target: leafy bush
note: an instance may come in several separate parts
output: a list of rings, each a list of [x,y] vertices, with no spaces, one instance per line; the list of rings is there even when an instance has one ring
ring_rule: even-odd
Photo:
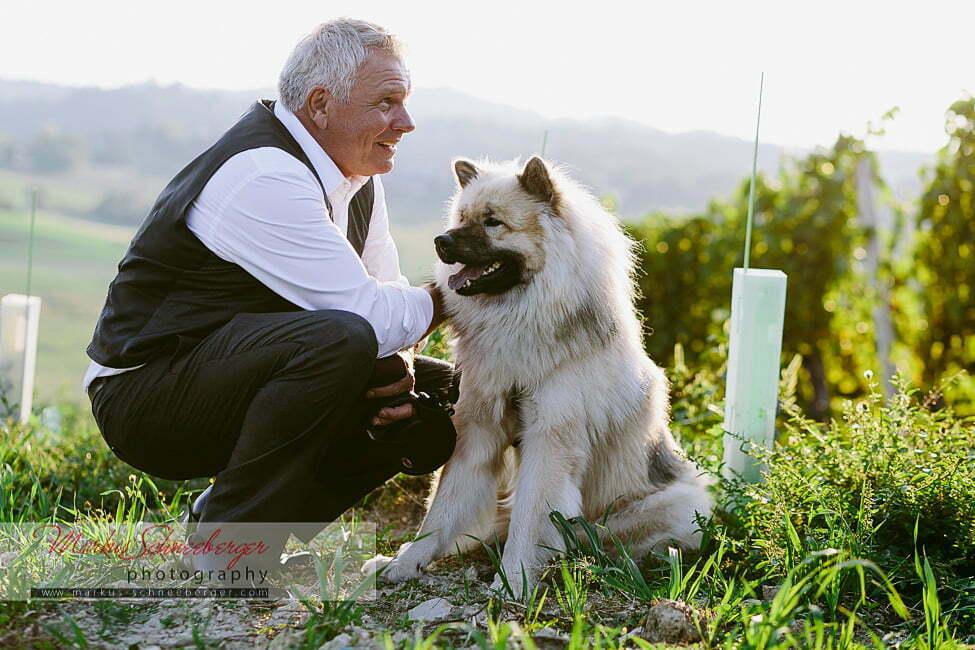
[[[944,615],[961,636],[975,634],[975,474],[975,418],[957,415],[950,407],[942,407],[939,393],[923,396],[902,380],[894,396],[886,400],[879,386],[867,372],[868,397],[847,403],[839,417],[825,424],[808,418],[797,407],[795,396],[800,359],[796,356],[782,374],[776,445],[760,454],[770,467],[764,483],[749,485],[721,478],[726,342],[721,333],[714,333],[697,366],[685,360],[682,346],[675,346],[673,367],[667,370],[671,383],[671,428],[687,453],[715,478],[720,508],[705,528],[710,540],[702,551],[702,560],[723,552],[722,569],[740,582],[777,583],[805,567],[820,554],[838,552],[840,558],[866,560],[894,581],[905,599],[923,609],[921,602],[934,587],[919,581],[913,558],[916,551],[930,563],[945,604]],[[876,580],[866,586],[879,617],[891,616],[887,587]],[[838,604],[858,593],[855,572],[837,583]]]
[[[645,320],[644,344],[649,355],[661,365],[670,365],[675,345],[680,344],[692,366],[699,365],[699,358],[710,349],[708,339],[718,323],[729,317],[732,270],[738,261],[741,245],[738,235],[724,223],[700,216],[685,218],[657,214],[648,216],[642,223],[628,226],[628,234],[638,242],[637,278],[639,293],[637,306]]]
[[[939,153],[937,164],[929,175],[928,183],[920,202],[917,224],[920,231],[916,248],[916,265],[901,282],[910,283],[917,279],[920,285],[915,292],[921,303],[920,317],[914,320],[901,319],[900,335],[909,340],[916,337],[915,348],[919,357],[925,361],[923,379],[926,385],[931,385],[943,376],[963,370],[968,373],[951,392],[956,401],[966,399],[966,412],[975,410],[972,375],[975,371],[975,97],[953,103],[947,113],[945,128],[950,141]]]
[[[886,403],[876,386],[868,399],[848,404],[840,418],[827,424],[812,422],[793,409],[787,429],[779,436],[778,447],[768,455],[770,471],[765,483],[742,489],[750,500],[745,509],[745,525],[754,544],[768,562],[783,565],[797,538],[806,550],[841,545],[861,557],[871,557],[887,571],[895,572],[903,568],[903,560],[914,552],[913,530],[917,521],[918,544],[937,565],[960,576],[975,574],[975,427],[971,420],[956,417],[949,408],[932,410],[916,400],[917,393],[902,383],[899,392]]]

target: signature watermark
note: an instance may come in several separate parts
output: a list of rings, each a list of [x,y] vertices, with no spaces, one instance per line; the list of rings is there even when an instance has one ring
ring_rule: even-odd
[[[37,522],[0,525],[0,600],[18,600],[56,598],[273,598],[284,589],[296,597],[316,596],[324,600],[369,600],[375,598],[375,576],[362,575],[362,564],[376,553],[376,526],[367,522],[319,524],[299,523],[213,523],[185,525],[171,522],[143,522],[123,524]]]

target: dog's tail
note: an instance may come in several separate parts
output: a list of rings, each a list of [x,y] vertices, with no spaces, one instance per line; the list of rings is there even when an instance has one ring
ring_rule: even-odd
[[[678,481],[703,486],[707,486],[707,481],[704,477],[703,472],[697,464],[681,455],[669,429],[665,429],[663,434],[650,444],[647,449],[647,469],[649,481],[660,490]]]

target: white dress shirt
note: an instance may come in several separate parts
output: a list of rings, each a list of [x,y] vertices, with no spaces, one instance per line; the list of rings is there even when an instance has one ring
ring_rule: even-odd
[[[333,212],[330,219],[321,186],[304,163],[276,147],[263,147],[244,151],[229,158],[213,175],[186,213],[186,226],[210,250],[222,259],[236,264],[279,295],[305,310],[336,309],[356,313],[373,325],[381,358],[418,342],[434,316],[432,300],[426,290],[412,286],[400,272],[397,248],[390,234],[383,187],[379,177],[374,175],[374,200],[369,229],[361,260],[346,237],[349,204],[354,194],[370,179],[365,177],[346,178],[291,111],[278,100],[274,112],[302,148],[324,185]],[[141,366],[115,370],[92,361],[82,383],[85,391],[93,378],[118,374]]]

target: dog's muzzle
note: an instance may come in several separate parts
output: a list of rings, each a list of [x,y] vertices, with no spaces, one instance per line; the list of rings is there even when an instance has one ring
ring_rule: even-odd
[[[446,264],[453,264],[457,262],[452,250],[453,246],[453,241],[450,235],[446,234],[442,234],[434,238],[435,247],[438,257]]]

